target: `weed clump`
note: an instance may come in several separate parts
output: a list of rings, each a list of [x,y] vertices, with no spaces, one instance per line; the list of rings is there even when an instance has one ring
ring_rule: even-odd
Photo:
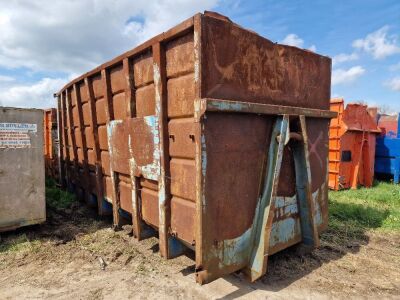
[[[62,190],[57,187],[55,182],[53,179],[47,178],[46,179],[46,204],[52,208],[59,209],[65,209],[71,207],[72,204],[77,201],[75,195],[68,192]]]

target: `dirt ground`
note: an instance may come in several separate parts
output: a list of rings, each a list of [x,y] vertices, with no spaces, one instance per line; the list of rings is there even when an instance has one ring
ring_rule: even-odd
[[[62,210],[54,209],[48,210],[48,221],[44,224],[18,230],[14,232],[1,235],[0,250],[0,299],[152,299],[231,299],[235,298],[250,299],[359,298],[400,298],[400,234],[388,234],[369,231],[353,237],[344,231],[339,233],[329,230],[322,235],[321,248],[308,255],[300,255],[293,249],[288,249],[271,257],[269,261],[268,272],[263,278],[255,283],[250,283],[239,273],[225,277],[203,286],[195,284],[193,253],[170,260],[161,259],[158,252],[158,238],[150,238],[138,243],[131,235],[129,226],[118,232],[111,230],[111,219],[99,219],[93,210],[81,204],[77,204],[70,209]]]

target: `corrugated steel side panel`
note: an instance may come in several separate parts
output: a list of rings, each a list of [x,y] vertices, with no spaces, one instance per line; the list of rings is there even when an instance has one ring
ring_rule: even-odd
[[[144,238],[151,227],[159,231],[161,255],[168,258],[181,254],[183,245],[196,250],[196,267],[199,272],[205,268],[211,271],[213,244],[240,236],[252,226],[261,184],[268,137],[276,118],[232,113],[207,113],[206,118],[200,119],[197,103],[201,98],[212,97],[250,102],[304,107],[314,109],[326,109],[329,104],[330,82],[330,59],[292,47],[277,45],[232,23],[227,18],[209,13],[196,16],[71,82],[58,93],[60,113],[60,134],[66,183],[79,194],[85,195],[87,201],[96,197],[100,215],[106,213],[105,203],[113,203],[114,225],[121,226],[126,218],[132,218],[133,232],[138,239]],[[281,203],[276,210],[275,222],[290,219],[290,227],[284,221],[276,230],[270,253],[278,251],[300,241],[299,216],[296,209],[294,160],[290,148],[285,147],[282,173],[286,180],[280,181],[278,195]],[[308,129],[313,198],[317,205],[319,228],[323,229],[327,223],[327,196],[326,181],[327,168],[328,120],[310,119]],[[205,282],[244,266],[240,264],[231,264],[201,282]],[[207,153],[207,178],[201,172],[205,162],[203,137],[212,151]],[[279,228],[287,228],[279,235]],[[293,122],[294,129],[300,125]]]
[[[59,177],[58,172],[59,172],[58,161],[58,150],[57,115],[57,110],[54,108],[44,110],[44,146],[45,166],[46,176],[50,177],[58,181]]]
[[[329,132],[329,183],[329,188],[337,190],[339,189],[340,181],[339,169],[341,157],[340,156],[341,139],[340,138],[343,133],[342,122],[342,118],[344,107],[344,103],[343,99],[336,99],[331,101],[330,110],[338,113],[337,117],[332,119],[330,123]]]

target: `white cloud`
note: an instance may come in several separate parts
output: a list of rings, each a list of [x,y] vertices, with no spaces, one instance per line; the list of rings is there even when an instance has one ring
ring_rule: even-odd
[[[281,42],[283,44],[284,44],[297,47],[302,48],[304,44],[304,40],[299,37],[298,35],[291,33],[292,34],[288,34]]]
[[[359,57],[357,53],[353,52],[354,53],[348,54],[342,53],[334,56],[332,60],[332,64],[335,65],[336,65],[343,62],[352,61],[357,60]]]
[[[73,1],[67,0],[44,0],[38,1],[21,0],[17,1],[2,1],[0,13],[0,67],[11,69],[20,68],[27,68],[26,74],[19,74],[19,78],[28,77],[32,73],[39,72],[57,72],[67,75],[57,79],[44,78],[33,83],[16,82],[7,76],[0,76],[0,105],[24,107],[45,107],[54,106],[53,93],[58,90],[68,81],[106,61],[132,48],[150,38],[164,31],[195,14],[204,10],[211,9],[217,4],[218,0],[164,0],[142,1],[122,0],[116,1],[88,0]]]
[[[9,17],[5,14],[0,13],[0,25],[3,25],[7,23],[8,21],[9,23]]]
[[[10,68],[25,67],[34,71],[57,71],[80,74],[132,48],[136,45],[167,29],[200,11],[213,8],[219,0],[170,0],[136,1],[128,0],[112,1],[89,0],[75,1],[62,0],[56,1],[50,0],[34,1],[22,0],[20,1],[2,1],[0,16],[0,66]]]
[[[385,83],[385,85],[391,89],[391,90],[396,91],[400,91],[400,77],[396,77],[394,78],[393,78]]]
[[[400,47],[397,43],[397,35],[393,35],[389,36],[388,34],[389,26],[383,26],[383,27],[374,32],[370,33],[363,39],[358,39],[353,41],[352,45],[354,48],[362,50],[372,55],[376,59],[382,59],[386,57],[391,55],[400,53]]]
[[[12,83],[7,86],[2,85],[0,89],[0,106],[23,107],[46,108],[51,107],[55,107],[56,103],[53,97],[53,93],[58,90],[67,82],[68,78],[62,79],[61,78],[55,79],[48,78],[44,78],[39,81],[32,84],[16,84]]]
[[[355,66],[346,70],[344,69],[339,69],[333,70],[332,75],[332,85],[344,84],[353,82],[354,81],[358,78],[365,73],[365,69],[361,66]]]
[[[16,79],[10,76],[0,75],[0,82],[11,82],[15,80]]]
[[[290,33],[281,41],[279,42],[282,44],[293,46],[300,48],[304,48],[304,40],[300,38],[297,34],[291,33]],[[314,44],[309,47],[308,46],[308,50],[313,51],[311,52],[316,52],[316,47]]]

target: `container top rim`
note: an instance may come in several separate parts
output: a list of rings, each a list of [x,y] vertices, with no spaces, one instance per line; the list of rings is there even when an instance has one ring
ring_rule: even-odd
[[[138,45],[132,49],[125,52],[102,64],[87,72],[86,72],[65,84],[59,91],[53,94],[54,97],[58,97],[61,93],[75,84],[102,71],[104,69],[120,63],[121,60],[128,58],[145,51],[151,47],[155,42],[161,42],[182,32],[194,26],[195,20],[196,18],[207,17],[214,18],[226,22],[228,22],[234,25],[259,36],[275,44],[290,48],[294,48],[309,54],[318,56],[322,58],[332,59],[328,56],[324,55],[305,49],[294,46],[282,44],[274,42],[250,29],[244,28],[238,24],[231,21],[228,17],[213,11],[205,11],[202,13],[198,13],[165,31],[153,37]]]

